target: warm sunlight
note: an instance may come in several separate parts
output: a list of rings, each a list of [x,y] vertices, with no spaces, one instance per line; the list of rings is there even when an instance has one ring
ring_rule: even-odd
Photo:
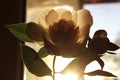
[[[56,75],[55,79],[58,80],[77,80],[77,75],[70,73],[69,73],[65,75],[59,74],[60,73],[56,74]]]
[[[77,80],[77,75],[73,73],[69,73],[71,72],[67,73],[66,75],[58,74],[56,74],[56,80]],[[64,68],[65,66],[66,65],[73,59],[69,60],[71,59],[67,59],[60,57],[57,58],[57,62],[58,64],[57,69],[59,69],[58,71]],[[95,61],[93,61],[93,62],[89,64],[86,68],[85,72],[89,72],[95,70],[100,69],[100,68],[99,64]],[[85,75],[85,77],[84,75],[85,80],[103,80],[104,78],[100,76],[93,76],[93,77]],[[59,67],[60,68],[58,68],[58,67]]]
[[[66,73],[68,74],[64,75],[65,80],[78,80],[77,77],[77,75],[72,73]]]
[[[105,3],[103,4],[94,4],[92,5],[88,4],[84,5],[84,9],[85,8],[89,10],[90,10],[91,14],[92,14],[94,19],[94,23],[90,31],[90,37],[92,37],[92,36],[96,30],[101,29],[101,28],[107,30],[107,31],[109,35],[107,36],[111,39],[109,40],[113,42],[119,43],[120,38],[118,36],[120,33],[120,23],[119,25],[120,18],[119,13],[120,15],[120,3],[111,3],[107,4]],[[101,58],[104,60],[105,64],[104,70],[113,72],[120,76],[120,71],[119,64],[120,54],[117,54],[113,56],[114,57],[108,55]],[[61,71],[66,67],[68,63],[74,59],[72,58],[67,58],[57,57],[56,61],[55,70],[56,72],[60,72]],[[30,8],[27,12],[27,22],[34,21],[40,16],[38,15],[37,15],[42,9],[38,7],[39,8]],[[39,77],[36,76],[30,73],[25,66],[24,80],[53,80],[51,76]],[[69,72],[65,75],[59,74],[61,73],[56,73],[55,80],[77,80],[77,75]],[[100,69],[100,65],[95,61],[86,66],[85,72],[89,72],[95,70]],[[88,76],[86,75],[84,76],[85,80],[120,80],[120,77],[119,77],[116,79],[110,79],[100,76]],[[44,61],[48,64],[51,69],[53,68],[52,63],[53,65],[53,56],[48,56],[50,57],[46,57]],[[71,12],[74,8],[71,6],[64,6],[61,8],[66,8],[70,10]],[[36,51],[40,50],[36,48],[38,48],[38,44],[37,46],[32,44],[28,44],[32,46],[31,47],[35,48]],[[54,8],[56,9],[62,6],[58,6]],[[118,42],[117,40],[118,38]]]
[[[94,77],[88,76],[84,76],[85,80],[104,80],[104,77],[98,76],[92,76]]]
[[[63,70],[67,65],[67,64],[71,62],[74,58],[69,58],[57,57],[56,62],[57,64],[55,66],[56,68],[56,72],[59,72]],[[77,75],[73,73],[69,72],[64,75],[60,74],[61,73],[56,73],[55,80],[78,80]],[[88,65],[85,70],[85,72],[89,72],[95,70],[100,69],[100,68],[99,64],[95,61],[94,61]],[[85,77],[84,75],[85,80],[103,80],[104,78],[100,76],[93,76],[93,77],[85,75]],[[52,80],[52,78],[50,77],[46,77],[45,80]],[[49,57],[51,57],[50,55]],[[50,61],[49,59],[48,61]]]
[[[65,75],[64,75],[57,73],[55,79],[56,80],[78,80],[77,77],[77,75],[70,73],[69,73]],[[84,76],[85,80],[104,80],[104,78],[100,76],[93,76],[95,77],[88,76]],[[48,76],[44,79],[47,80],[52,80],[52,78]]]
[[[56,73],[55,78],[55,80],[77,80],[77,75],[70,73],[69,73],[65,75],[59,74],[61,73]],[[48,76],[44,79],[47,80],[52,80],[52,77]]]
[[[67,5],[63,5],[61,6],[55,6],[54,9],[62,9],[60,8],[66,9],[70,11],[73,11],[74,8],[71,6]]]
[[[87,66],[85,70],[85,72],[90,72],[95,70],[100,69],[100,65],[96,62],[98,61],[94,61],[92,62],[88,65]],[[84,76],[85,80],[104,80],[104,77],[100,76],[88,76],[86,75]]]

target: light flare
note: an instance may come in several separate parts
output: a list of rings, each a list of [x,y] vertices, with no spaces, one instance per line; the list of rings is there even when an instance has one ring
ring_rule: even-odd
[[[77,77],[77,75],[69,72],[70,73],[65,74],[65,75],[58,73],[56,74],[55,79],[56,80],[78,80]]]
[[[66,9],[70,11],[73,11],[75,9],[71,6],[67,5],[63,5],[61,6],[56,6],[52,9]]]

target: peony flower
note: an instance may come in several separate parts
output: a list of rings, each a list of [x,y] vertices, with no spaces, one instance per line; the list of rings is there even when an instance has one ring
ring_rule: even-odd
[[[44,45],[47,50],[50,54],[63,56],[64,57],[75,57],[82,54],[85,48],[89,34],[90,27],[91,27],[93,22],[92,17],[89,11],[85,9],[81,9],[77,11],[73,11],[71,12],[67,10],[63,9],[53,9],[49,11],[47,12],[49,13],[44,13],[39,19],[38,23],[37,24],[33,23],[29,23],[28,25],[27,32],[29,37],[37,42],[41,42],[40,41],[44,42]]]

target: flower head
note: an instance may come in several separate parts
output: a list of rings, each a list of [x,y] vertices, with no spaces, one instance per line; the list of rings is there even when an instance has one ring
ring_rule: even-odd
[[[54,9],[50,10],[47,14],[42,16],[43,17],[40,17],[38,25],[42,25],[38,27],[40,27],[41,30],[41,26],[43,26],[42,29],[46,30],[41,32],[45,32],[41,34],[43,35],[42,38],[45,46],[48,51],[48,52],[58,55],[65,56],[63,57],[70,56],[76,56],[83,50],[86,45],[87,40],[89,33],[90,28],[93,22],[92,17],[89,11],[85,9],[83,9],[76,11],[71,12],[67,10],[63,9],[59,9],[55,10]],[[38,40],[40,40],[39,38]]]

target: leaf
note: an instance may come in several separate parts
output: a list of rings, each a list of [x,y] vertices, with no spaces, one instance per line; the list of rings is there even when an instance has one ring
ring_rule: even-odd
[[[51,40],[47,39],[44,35],[43,38],[45,47],[47,50],[49,54],[54,55],[59,55],[59,53],[58,49],[54,44],[49,41]]]
[[[39,55],[35,52],[36,51],[31,48],[27,46],[22,46],[22,50],[23,60],[28,70],[33,74],[40,77],[42,76],[51,75],[51,71],[52,72],[48,66],[47,67],[47,63],[46,65],[45,63],[42,59],[37,56]]]
[[[43,41],[43,35],[45,34],[45,30],[42,28],[43,27],[33,22],[31,22],[27,24],[27,27],[26,32],[29,37],[33,40],[38,41]]]
[[[28,42],[32,42],[32,40],[27,36],[26,32],[27,24],[25,23],[17,23],[19,24],[6,25],[5,26],[16,36],[19,40]]]
[[[109,48],[107,49],[112,51],[116,50],[120,48],[119,46],[111,42],[110,42],[108,47]]]
[[[107,53],[115,55],[116,54],[118,53],[111,52],[107,52]]]
[[[91,72],[86,73],[84,74],[91,76],[96,76],[97,75],[101,76],[114,77],[118,77],[109,72],[100,70],[96,70]]]
[[[99,57],[97,57],[96,60],[100,65],[101,67],[101,71],[103,69],[104,65],[104,64],[103,60]]]
[[[102,70],[104,66],[104,62],[103,61],[100,57],[104,55],[99,55],[95,53],[97,52],[92,51],[90,49],[86,50],[86,52],[88,54],[84,55],[85,57],[84,56],[85,60],[85,62],[83,58],[84,63],[86,63],[86,65],[90,63],[95,60],[100,64],[101,68],[101,70]]]
[[[87,65],[92,62],[92,61],[97,60],[101,67],[102,70],[104,66],[104,63],[97,54],[96,54],[92,51],[88,49],[86,49],[84,55],[83,55],[80,57],[75,58],[72,62],[68,64],[66,68],[62,71],[60,72],[64,74],[69,71],[69,72],[78,73],[78,75],[83,75],[84,73],[84,71]]]
[[[40,50],[38,52],[39,57],[41,58],[45,57],[49,55],[45,47],[44,47],[40,48]]]

